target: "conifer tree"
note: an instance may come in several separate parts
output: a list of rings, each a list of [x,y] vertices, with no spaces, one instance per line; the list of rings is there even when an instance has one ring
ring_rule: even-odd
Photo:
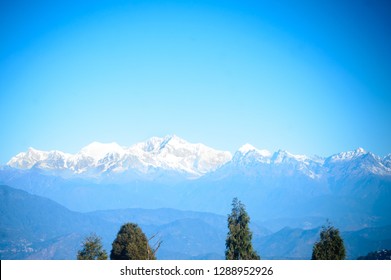
[[[346,255],[346,251],[345,249],[343,240],[340,235],[339,230],[328,224],[327,226],[323,226],[322,230],[320,234],[320,241],[315,243],[313,247],[312,260],[341,260],[345,259]]]
[[[226,250],[225,255],[227,260],[257,260],[261,258],[254,250],[252,246],[252,233],[249,228],[250,217],[248,215],[243,204],[236,198],[234,198],[232,204],[232,211],[228,218],[228,226],[229,230],[226,241]]]
[[[79,260],[107,260],[108,258],[106,251],[104,250],[101,242],[101,238],[95,234],[91,234],[90,236],[86,237],[86,239],[84,240],[82,249],[78,251],[77,258]]]
[[[131,223],[127,223],[122,225],[118,233],[116,238],[112,244],[112,248],[110,256],[110,259],[115,260],[156,260],[155,253],[157,249],[153,250],[148,244],[148,240],[145,235],[137,224]]]

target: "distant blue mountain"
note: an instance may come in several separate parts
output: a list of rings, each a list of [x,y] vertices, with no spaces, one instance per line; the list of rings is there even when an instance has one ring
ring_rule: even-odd
[[[79,213],[68,210],[64,207],[48,199],[6,186],[0,186],[0,259],[75,259],[78,250],[84,237],[94,232],[101,236],[106,250],[110,251],[111,245],[121,224],[128,222],[134,222],[139,224],[147,236],[157,235],[163,242],[157,254],[158,259],[224,259],[225,241],[227,231],[226,217],[209,213],[163,209],[148,210],[144,209],[130,209],[99,211],[88,213]],[[306,229],[286,227],[273,233],[256,222],[251,222],[254,246],[264,259],[309,259],[313,244],[319,237],[320,228]],[[354,259],[369,252],[391,247],[391,226],[376,228],[368,228],[357,231],[342,232],[349,258]]]
[[[19,190],[6,186],[0,186],[0,259],[24,259],[28,258],[47,259],[67,259],[73,254],[85,235],[89,234],[92,228],[105,234],[109,224],[94,217],[71,211],[49,199],[34,195],[29,194],[25,191]]]

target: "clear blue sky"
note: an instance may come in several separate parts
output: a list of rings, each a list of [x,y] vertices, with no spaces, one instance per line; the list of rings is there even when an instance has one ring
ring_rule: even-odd
[[[154,136],[175,134],[191,142],[201,142],[216,148],[232,151],[247,143],[274,151],[281,148],[296,153],[325,155],[361,147],[383,156],[391,152],[391,13],[389,1],[212,1],[26,1],[1,1],[0,12],[0,152],[0,163],[4,163],[17,153],[31,147],[46,150],[56,149],[74,153],[92,141],[113,142],[127,146]]]

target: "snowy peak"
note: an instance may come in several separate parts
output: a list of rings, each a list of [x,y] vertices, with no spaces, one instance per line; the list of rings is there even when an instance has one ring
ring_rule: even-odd
[[[362,148],[360,147],[356,149],[355,152],[357,154],[363,154],[368,153]]]
[[[246,144],[239,148],[238,152],[239,152],[244,155],[251,151],[256,151],[256,148],[250,144],[246,143],[248,144]]]
[[[97,142],[93,142],[80,150],[79,155],[90,157],[97,161],[103,158],[108,154],[116,153],[118,154],[122,154],[126,151],[121,146],[114,142],[112,143],[106,143],[108,144]]]
[[[383,165],[386,166],[386,167],[391,169],[391,154],[390,154],[386,156],[385,156],[382,161]]]
[[[246,143],[248,144],[246,144],[239,148],[238,152],[243,155],[245,155],[251,152],[253,152],[263,157],[271,157],[272,153],[269,151],[265,149],[260,150],[256,148],[250,144]]]
[[[192,144],[174,135],[161,138],[155,137],[151,138],[144,142],[139,143],[129,148],[129,154],[133,156],[137,155],[141,165],[145,167],[150,167],[174,170],[191,174],[195,176],[200,176],[206,173],[213,171],[233,158],[229,152],[215,150],[202,144]]]
[[[340,173],[342,172],[352,174],[366,174],[391,175],[391,168],[387,165],[388,163],[386,158],[382,159],[378,156],[370,152],[365,151],[363,148],[358,148],[353,151],[339,153],[330,157],[325,160],[325,165],[330,171]]]
[[[278,150],[278,151],[274,153],[272,158],[273,162],[279,164],[277,163],[282,163],[290,159],[291,158],[295,158],[291,154],[284,150]]]
[[[30,147],[26,152],[22,152],[17,155],[10,160],[7,165],[14,168],[23,169],[30,169],[34,167],[46,167],[50,168],[53,165],[58,166],[59,163],[64,168],[64,162],[69,155],[59,151],[51,151],[49,152],[45,151],[41,151]],[[42,166],[39,164],[46,162]]]
[[[160,153],[165,149],[167,149],[176,150],[184,147],[190,149],[192,148],[190,147],[196,144],[191,144],[184,140],[174,135],[175,136],[166,136],[161,138],[159,137],[153,137],[143,142],[138,143],[130,147],[131,150],[140,150],[144,152],[153,153]]]
[[[287,162],[294,160],[295,161],[301,162],[305,162],[311,160],[310,158],[305,155],[295,155],[287,151],[283,150],[280,150],[275,153],[274,153],[272,158],[273,162],[277,164]]]
[[[238,150],[234,155],[233,159],[232,160],[234,164],[234,165],[239,166],[246,168],[247,167],[256,165],[260,163],[270,163],[270,158],[272,154],[272,153],[267,150],[260,150],[256,148],[250,144],[246,144],[241,147]]]
[[[174,136],[166,136],[161,138],[159,137],[153,137],[149,139],[144,142],[141,142],[134,145],[130,148],[142,150],[144,152],[152,152],[156,153],[163,149],[168,142],[170,142],[173,137]]]
[[[347,161],[358,158],[359,157],[368,153],[362,148],[360,147],[353,151],[350,151],[339,153],[335,155],[331,156],[330,161],[335,161],[333,162],[342,161]]]
[[[185,146],[198,145],[196,144],[191,144],[185,140],[175,135],[170,135],[163,138],[162,137],[162,141],[160,145],[160,149],[163,149],[168,146],[169,147],[175,148],[176,147],[181,147]]]
[[[237,161],[243,160],[241,159],[246,158],[248,159],[251,158],[256,161],[260,162],[269,163],[279,164],[287,162],[294,160],[295,161],[304,162],[309,160],[310,158],[304,155],[295,155],[288,152],[284,150],[280,150],[274,153],[271,152],[265,149],[260,150],[249,144],[246,144],[239,148],[239,149],[235,154],[234,159]]]

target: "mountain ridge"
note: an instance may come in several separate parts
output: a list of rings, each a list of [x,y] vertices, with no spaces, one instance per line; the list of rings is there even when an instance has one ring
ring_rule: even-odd
[[[6,166],[19,169],[26,169],[37,168],[46,171],[53,171],[60,175],[65,172],[68,177],[71,174],[76,175],[80,174],[94,177],[98,175],[110,173],[121,173],[131,170],[141,174],[146,174],[155,169],[171,170],[186,174],[190,178],[195,178],[214,170],[230,160],[232,156],[229,152],[216,150],[200,143],[192,144],[174,135],[161,138],[157,137],[153,137],[143,142],[137,143],[129,147],[123,147],[114,142],[107,144],[96,142],[91,143],[75,154],[70,154],[55,150],[51,151],[40,151],[30,147],[26,152],[22,152],[13,157],[7,162]]]
[[[70,154],[55,150],[51,151],[41,151],[31,148],[14,156],[7,162],[6,166],[18,169],[37,169],[65,177],[74,176],[95,178],[122,175],[131,179],[139,179],[146,176],[156,178],[167,172],[178,175],[184,179],[196,179],[215,172],[222,168],[232,165],[236,168],[245,168],[262,164],[272,166],[292,166],[307,176],[316,179],[338,166],[343,168],[344,164],[362,159],[361,163],[356,161],[357,168],[369,173],[391,176],[391,154],[382,158],[361,148],[351,151],[341,152],[327,157],[296,155],[284,150],[279,150],[273,153],[267,150],[258,149],[250,144],[242,145],[233,155],[229,152],[217,150],[200,143],[190,143],[175,135],[162,137],[154,137],[127,147],[121,146],[114,142],[105,144],[105,143],[94,142],[88,145],[75,154]]]

